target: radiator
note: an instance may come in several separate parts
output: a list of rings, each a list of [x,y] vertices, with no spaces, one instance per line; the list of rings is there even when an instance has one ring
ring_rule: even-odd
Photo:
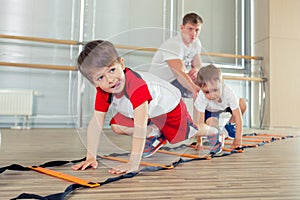
[[[23,124],[23,128],[29,128],[29,126],[25,127],[25,123],[26,121],[28,126],[29,124],[29,119],[32,114],[33,106],[33,90],[0,90],[0,115],[6,115],[23,116],[24,118]],[[15,125],[16,127],[17,122],[15,120]]]

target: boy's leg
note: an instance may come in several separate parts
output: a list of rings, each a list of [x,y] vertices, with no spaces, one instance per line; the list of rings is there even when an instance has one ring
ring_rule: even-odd
[[[167,141],[163,135],[161,133],[157,126],[150,121],[147,128],[148,128],[148,131],[145,146],[144,150],[143,155],[144,158],[149,157],[156,153],[157,149],[158,150],[162,147],[167,143]]]
[[[233,138],[231,139],[235,138],[236,127],[235,126],[235,121],[232,116],[229,121],[228,120],[228,124],[227,122],[224,127],[227,133],[227,137],[229,138]],[[225,111],[230,113],[231,114],[232,114],[232,110],[228,107]]]
[[[204,136],[210,135],[216,137],[220,135],[218,129],[204,124],[199,129],[197,128],[189,114],[183,101],[181,100],[178,106],[170,112],[165,115],[162,115],[151,119],[152,122],[158,127],[162,134],[162,138],[164,136],[171,144],[175,144],[193,137],[200,135],[206,135]],[[221,142],[220,148],[222,148],[224,142]]]
[[[210,153],[213,154],[218,154],[222,152],[222,148],[224,147],[225,138],[223,133],[219,132],[219,133],[212,135],[207,136],[208,141],[210,148]]]
[[[219,114],[221,113],[217,112],[212,112],[205,110],[205,116],[204,120],[205,124],[201,124],[199,128],[199,130],[197,134],[201,136],[205,136],[217,134],[219,131],[217,127],[218,127],[218,122]]]
[[[218,154],[222,152],[222,148],[224,147],[224,139],[225,139],[224,135],[222,132],[223,128],[224,130],[224,125],[227,123],[231,116],[229,113],[229,116],[222,112],[210,112],[206,110],[205,113],[205,124],[203,124],[200,128],[199,126],[199,130],[198,134],[205,135],[202,140],[207,141],[202,145],[207,146],[209,146],[209,153],[214,154]]]
[[[161,132],[170,143],[173,144],[183,141],[189,138],[189,129],[188,122],[194,126],[195,127],[191,118],[183,101],[181,99],[179,103],[172,111],[168,113],[151,119],[152,122],[158,127]]]
[[[209,140],[207,139],[207,135],[217,134],[218,132],[218,130],[213,127],[218,127],[218,121],[217,116],[214,115],[216,114],[206,110],[205,109],[204,116],[204,120],[205,124],[202,123],[199,128],[199,130],[197,134],[197,140],[195,148],[197,150],[202,150],[203,148],[204,147],[209,145]]]
[[[212,145],[210,153],[215,154],[221,152],[224,144],[223,136],[219,132],[218,128],[213,127],[203,124],[199,129],[197,128],[189,114],[183,101],[181,100],[178,106],[169,113],[165,115],[156,117],[150,120],[161,130],[163,136],[165,136],[168,141],[172,144],[178,143],[185,140],[196,136],[203,135],[210,136],[209,140]]]
[[[134,130],[134,122],[132,118],[129,118],[119,113],[116,113],[113,117],[110,122],[111,127],[114,133],[119,134],[128,135],[132,135]]]
[[[116,113],[114,117],[111,119],[110,124],[113,131],[117,134],[132,135],[132,134],[134,130],[134,120],[131,118],[129,118],[119,113]],[[159,130],[154,124],[149,121],[148,125],[147,126],[147,137],[157,135],[159,136],[160,134]]]
[[[144,147],[143,157],[146,158],[151,156],[155,154],[157,150],[158,150],[162,147],[167,143],[167,141],[163,135],[159,135],[161,136],[151,136],[146,138],[145,149]]]
[[[147,127],[147,133],[145,145],[143,155],[143,157],[149,157],[152,155],[167,142],[163,136],[161,134],[158,128],[153,124],[149,124]],[[119,134],[132,135],[134,130],[134,120],[123,115],[119,113],[118,113],[111,119],[110,124],[114,133]]]

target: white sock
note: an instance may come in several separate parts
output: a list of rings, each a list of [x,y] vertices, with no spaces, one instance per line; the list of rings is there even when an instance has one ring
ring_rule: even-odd
[[[158,137],[162,134],[161,133],[157,126],[153,124],[152,124],[147,127],[151,129],[151,133],[150,131],[147,135],[147,137]]]
[[[227,123],[228,123],[231,117],[232,116],[230,112],[224,112],[220,114],[219,117],[219,129],[222,131]]]

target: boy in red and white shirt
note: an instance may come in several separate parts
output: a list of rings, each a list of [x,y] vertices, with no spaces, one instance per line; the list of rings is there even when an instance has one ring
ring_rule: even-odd
[[[90,166],[96,168],[98,165],[96,158],[98,142],[103,126],[105,117],[109,107],[114,106],[117,112],[110,122],[112,130],[116,133],[129,135],[133,136],[130,158],[128,163],[110,169],[109,173],[118,174],[139,170],[141,158],[150,156],[154,153],[168,141],[171,143],[176,143],[192,137],[198,134],[197,129],[188,113],[185,105],[181,99],[180,91],[169,83],[147,72],[136,72],[124,66],[124,59],[119,57],[115,48],[110,42],[97,40],[87,43],[78,58],[78,64],[80,72],[96,87],[97,91],[95,105],[95,112],[88,126],[87,133],[87,156],[85,161],[73,166],[74,170],[83,170]],[[149,136],[151,129],[149,124],[154,124],[160,131],[160,135]]]

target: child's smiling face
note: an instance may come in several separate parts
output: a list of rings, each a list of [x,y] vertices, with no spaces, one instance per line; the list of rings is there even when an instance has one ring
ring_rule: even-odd
[[[100,88],[104,91],[108,93],[110,93],[117,94],[122,92],[124,88],[125,84],[125,75],[123,69],[124,71],[124,62],[122,58],[120,62],[115,62],[110,66],[98,69],[93,78],[95,85],[95,86]]]

